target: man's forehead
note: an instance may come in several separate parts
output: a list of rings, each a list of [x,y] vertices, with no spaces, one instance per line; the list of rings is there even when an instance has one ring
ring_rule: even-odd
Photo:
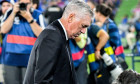
[[[10,5],[10,3],[4,3],[0,6],[3,6]]]
[[[92,19],[90,18],[85,18],[87,19],[83,19],[82,22],[83,25],[90,25],[92,23]]]
[[[82,24],[85,25],[90,25],[91,23],[91,21],[83,21]]]
[[[3,4],[1,5],[9,3],[10,5],[10,2],[6,1],[0,3]]]
[[[20,0],[20,2],[25,2],[30,3],[32,1],[30,0]]]

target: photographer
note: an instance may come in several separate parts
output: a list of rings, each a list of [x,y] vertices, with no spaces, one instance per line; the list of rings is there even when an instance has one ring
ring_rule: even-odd
[[[103,59],[106,66],[103,66],[102,70],[100,72],[102,73],[102,77],[98,78],[98,80],[97,80],[99,84],[110,84],[111,81],[109,80],[113,80],[117,78],[119,74],[123,71],[122,68],[125,69],[127,69],[127,65],[124,60],[125,56],[124,55],[123,47],[121,43],[121,39],[119,34],[117,26],[109,17],[109,15],[110,15],[112,11],[110,7],[105,4],[99,4],[98,6],[97,4],[95,11],[94,11],[96,23],[97,21],[98,23],[97,25],[101,27],[103,29],[108,33],[110,38],[109,39],[105,46],[104,45],[104,49],[105,53],[102,56]],[[121,69],[116,63],[118,62],[122,67]],[[115,59],[117,58],[118,60]],[[108,73],[109,71],[109,75]]]
[[[6,34],[3,41],[2,61],[2,62],[4,65],[4,80],[5,84],[22,84],[22,83],[26,69],[30,53],[36,39],[44,28],[45,28],[45,26],[42,14],[38,11],[31,8],[32,4],[31,0],[20,0],[19,2],[15,3],[13,9],[7,11],[3,18],[4,20],[1,27],[1,32],[5,34]]]
[[[4,15],[8,9],[12,7],[12,5],[9,0],[1,0],[0,2],[1,8],[0,12],[1,10],[0,19],[0,25],[2,20],[2,19],[4,16]],[[0,84],[3,82],[3,73],[1,61],[2,47],[2,38],[5,36],[1,34],[1,25],[0,27]]]

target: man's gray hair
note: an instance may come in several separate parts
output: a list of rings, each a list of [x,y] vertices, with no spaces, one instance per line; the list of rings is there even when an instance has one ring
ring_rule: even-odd
[[[77,15],[83,17],[84,15],[88,15],[92,17],[93,17],[93,13],[91,9],[86,2],[85,2],[81,0],[71,0],[73,1],[69,2],[64,11],[63,16],[63,17],[67,17],[70,13],[75,13],[76,15],[77,17]]]

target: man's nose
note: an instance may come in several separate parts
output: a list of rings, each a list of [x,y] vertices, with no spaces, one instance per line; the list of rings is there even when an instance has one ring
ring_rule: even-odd
[[[85,28],[84,27],[81,31],[81,33],[85,34],[83,33],[85,33],[87,29]]]

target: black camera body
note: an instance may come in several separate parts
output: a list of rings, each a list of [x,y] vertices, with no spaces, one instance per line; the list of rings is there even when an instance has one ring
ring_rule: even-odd
[[[24,3],[20,3],[19,5],[19,9],[24,11],[25,10],[27,9],[27,5],[29,4]]]

